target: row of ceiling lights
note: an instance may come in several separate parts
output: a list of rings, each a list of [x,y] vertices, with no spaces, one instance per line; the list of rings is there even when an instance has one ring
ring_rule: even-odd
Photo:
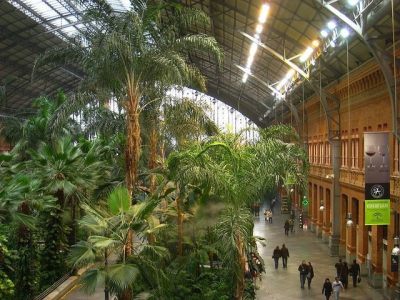
[[[263,30],[263,26],[266,21],[268,15],[269,9],[269,5],[264,3],[261,7],[257,25],[256,25],[254,37],[257,41],[260,39],[260,35]],[[242,81],[244,83],[248,80],[248,76],[251,72],[251,68],[256,52],[257,52],[258,44],[257,42],[253,42],[250,47],[245,70],[245,73],[243,74]]]
[[[338,31],[336,21],[332,20],[327,23],[327,28],[320,31],[322,39],[327,39],[332,32],[332,35],[328,44],[329,46],[334,47],[336,46],[335,41],[339,35],[345,39],[350,35],[349,29],[345,27]],[[273,94],[279,99],[284,98],[285,91],[281,91],[292,79],[296,73],[295,69],[290,69],[282,80],[276,83],[275,87],[271,86],[269,87],[273,90]],[[311,46],[307,47],[305,51],[302,54],[298,55],[300,63],[307,64],[311,57],[311,64],[315,64],[315,58],[313,54],[318,51],[314,51],[320,46],[320,40],[314,40]],[[250,48],[245,70],[242,78],[242,82],[245,83],[251,73],[251,66],[254,60],[254,57],[257,51],[258,43],[253,41]],[[257,41],[259,41],[261,33],[269,11],[269,4],[263,4],[260,13],[254,36]],[[347,3],[351,6],[357,5],[360,0],[347,0]]]

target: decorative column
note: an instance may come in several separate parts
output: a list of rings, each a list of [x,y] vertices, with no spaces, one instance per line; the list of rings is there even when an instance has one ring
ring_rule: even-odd
[[[382,256],[383,254],[383,230],[382,226],[372,225],[372,247],[371,260],[371,268],[369,276],[369,282],[372,287],[377,288],[382,288],[383,284]]]
[[[358,239],[357,256],[358,262],[360,263],[361,269],[361,274],[363,275],[367,275],[368,273],[368,265],[367,261],[368,247],[368,233],[367,226],[363,224],[365,224],[365,217],[364,212],[365,210],[364,205],[364,201],[360,201],[359,204],[359,222],[357,230]]]
[[[333,139],[329,142],[331,142],[332,150],[331,155],[332,159],[333,175],[333,186],[331,194],[331,218],[332,225],[331,230],[331,234],[329,238],[329,247],[331,256],[338,256],[339,252],[340,223],[340,186],[339,182],[340,176],[340,162],[341,148],[340,139]]]
[[[356,220],[358,220],[358,213],[356,210],[357,205],[356,203],[357,199],[351,198],[349,203],[349,212],[353,215],[354,225],[350,227],[347,227],[346,234],[346,260],[350,265],[356,257],[356,241],[357,227]]]

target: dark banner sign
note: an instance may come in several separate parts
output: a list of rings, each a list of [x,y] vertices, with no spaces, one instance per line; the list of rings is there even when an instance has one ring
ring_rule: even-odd
[[[388,133],[384,132],[369,132],[364,134],[365,183],[365,225],[386,225],[390,224],[390,185],[389,152]]]

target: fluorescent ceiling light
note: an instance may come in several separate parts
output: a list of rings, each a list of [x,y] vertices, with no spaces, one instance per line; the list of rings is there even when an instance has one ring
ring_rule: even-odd
[[[258,19],[259,23],[263,24],[266,21],[269,10],[269,5],[267,4],[263,4],[261,8],[261,11]]]
[[[336,26],[336,22],[334,21],[330,21],[327,23],[327,27],[331,30],[333,30]]]
[[[345,38],[346,39],[350,34],[349,30],[346,28],[342,28],[340,32],[340,35],[343,37],[341,38]]]
[[[258,43],[253,42],[251,45],[249,52],[250,57],[251,56],[254,56],[257,50],[258,45],[256,44]]]
[[[313,52],[313,48],[311,47],[307,47],[307,48],[304,52],[300,57],[300,62],[304,62],[310,57]]]
[[[293,76],[295,73],[296,72],[292,69],[290,69],[283,79],[278,83],[280,84],[278,84],[276,89],[279,91]]]
[[[320,32],[322,37],[326,38],[328,36],[328,32],[325,30],[321,30],[321,32]]]
[[[262,32],[263,28],[264,27],[260,24],[257,24],[256,29],[255,30],[257,34],[260,34]]]
[[[347,0],[348,4],[352,6],[354,6],[358,4],[359,0]]]
[[[248,73],[244,73],[242,78],[242,82],[245,83],[247,81],[248,77]]]
[[[254,56],[249,56],[247,60],[246,68],[249,69],[250,69],[251,66],[253,62],[254,58]]]

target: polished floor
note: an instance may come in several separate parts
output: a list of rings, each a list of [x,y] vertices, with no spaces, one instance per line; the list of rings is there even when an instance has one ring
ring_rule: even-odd
[[[284,235],[284,221],[290,216],[279,212],[274,213],[273,224],[269,224],[264,221],[264,217],[261,212],[259,218],[255,217],[255,223],[254,234],[266,238],[266,247],[259,246],[259,251],[265,262],[266,268],[266,274],[262,274],[262,282],[258,281],[257,299],[262,300],[266,299],[271,300],[320,299],[325,299],[322,294],[322,287],[324,280],[328,277],[332,282],[336,273],[334,266],[338,259],[337,257],[330,257],[328,254],[328,245],[324,243],[308,230],[303,230],[298,228],[296,219],[295,233],[289,233],[289,237]],[[340,293],[340,299],[365,300],[377,300],[384,299],[380,290],[375,290],[368,285],[364,276],[361,283],[353,289],[350,277],[348,289]],[[314,268],[315,276],[312,281],[311,288],[301,289],[299,276],[298,267],[302,260],[310,261]],[[279,268],[275,271],[272,256],[273,249],[277,246],[281,247],[284,242],[289,250],[288,268],[283,270],[281,260],[279,260]]]

